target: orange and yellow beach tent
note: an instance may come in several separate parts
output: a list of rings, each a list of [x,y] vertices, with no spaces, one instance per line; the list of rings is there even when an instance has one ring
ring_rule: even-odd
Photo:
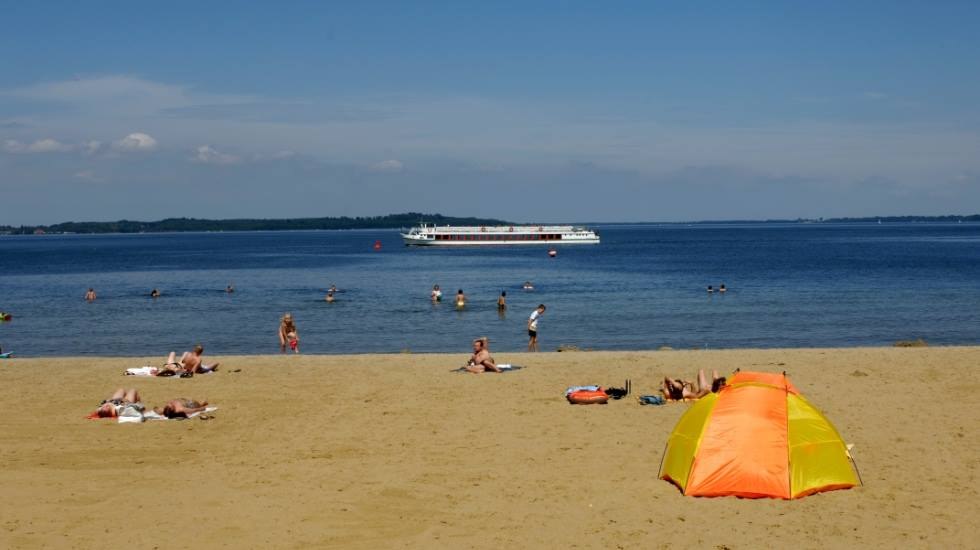
[[[727,386],[698,400],[679,420],[669,438],[661,467],[660,478],[674,483],[687,496],[734,496],[752,498],[763,497],[793,499],[824,491],[849,488],[860,484],[843,440],[831,423],[801,395],[784,374],[741,372],[734,374]]]

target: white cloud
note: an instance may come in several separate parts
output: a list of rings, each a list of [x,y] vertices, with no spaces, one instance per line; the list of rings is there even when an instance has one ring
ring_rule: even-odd
[[[195,162],[209,164],[217,164],[224,165],[235,164],[241,161],[241,158],[235,155],[220,152],[209,145],[202,145],[196,149],[196,154],[190,159]]]
[[[123,139],[113,142],[112,149],[118,152],[129,152],[150,151],[155,149],[157,145],[157,141],[151,136],[147,134],[138,132],[129,134]]]
[[[20,142],[16,140],[5,140],[2,147],[3,151],[10,153],[21,154],[40,153],[63,152],[70,151],[73,147],[70,145],[64,144],[52,138],[44,138],[29,144]]]
[[[84,181],[100,183],[105,181],[105,179],[97,176],[93,171],[89,170],[81,170],[83,171],[76,172],[73,177]]]
[[[402,171],[403,167],[403,163],[394,159],[388,159],[374,164],[371,168],[373,171],[380,172],[396,173]]]

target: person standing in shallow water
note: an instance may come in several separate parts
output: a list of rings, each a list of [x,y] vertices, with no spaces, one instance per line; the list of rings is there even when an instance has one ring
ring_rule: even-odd
[[[285,352],[287,344],[295,353],[299,353],[298,347],[299,343],[298,332],[291,313],[285,313],[281,320],[278,335],[280,342],[281,352]]]
[[[455,304],[457,308],[463,308],[466,302],[466,298],[464,294],[462,289],[459,289],[456,296],[455,300]]]
[[[85,296],[85,300],[89,302],[95,301],[97,297],[96,293],[93,288],[89,288],[86,293]]]
[[[528,321],[528,333],[529,337],[528,350],[530,352],[535,352],[539,351],[537,338],[538,330],[538,321],[541,315],[545,312],[546,308],[545,304],[540,304],[531,314]]]
[[[500,312],[506,309],[506,291],[502,291],[497,301],[497,308]]]
[[[442,296],[442,292],[439,285],[437,284],[433,286],[433,290],[431,291],[430,296],[432,302],[441,302]]]

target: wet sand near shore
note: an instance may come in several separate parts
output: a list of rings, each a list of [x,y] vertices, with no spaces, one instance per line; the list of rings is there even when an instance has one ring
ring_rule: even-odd
[[[12,359],[0,361],[0,548],[132,546],[137,547],[403,548],[874,547],[969,547],[976,544],[980,457],[980,347],[949,347],[495,354],[498,362],[527,366],[513,373],[472,375],[448,372],[464,362],[468,354],[207,357],[221,362],[222,372],[188,379],[126,377],[124,368],[159,363],[159,358]],[[834,423],[852,449],[865,486],[791,501],[687,498],[656,476],[667,436],[688,405],[640,406],[635,396],[654,392],[663,376],[692,378],[698,369],[786,371],[800,391]],[[151,406],[177,396],[207,399],[219,407],[212,418],[125,425],[83,418],[117,387],[137,387]],[[635,395],[603,406],[570,406],[562,397],[567,385],[620,385],[630,377]]]

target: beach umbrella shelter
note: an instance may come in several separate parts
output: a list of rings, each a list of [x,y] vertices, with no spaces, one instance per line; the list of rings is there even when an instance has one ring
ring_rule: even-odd
[[[734,374],[727,386],[696,401],[679,420],[669,438],[661,467],[660,478],[676,484],[685,496],[727,496],[794,499],[818,492],[854,487],[860,483],[842,438],[827,418],[803,397],[784,374],[747,372]]]

